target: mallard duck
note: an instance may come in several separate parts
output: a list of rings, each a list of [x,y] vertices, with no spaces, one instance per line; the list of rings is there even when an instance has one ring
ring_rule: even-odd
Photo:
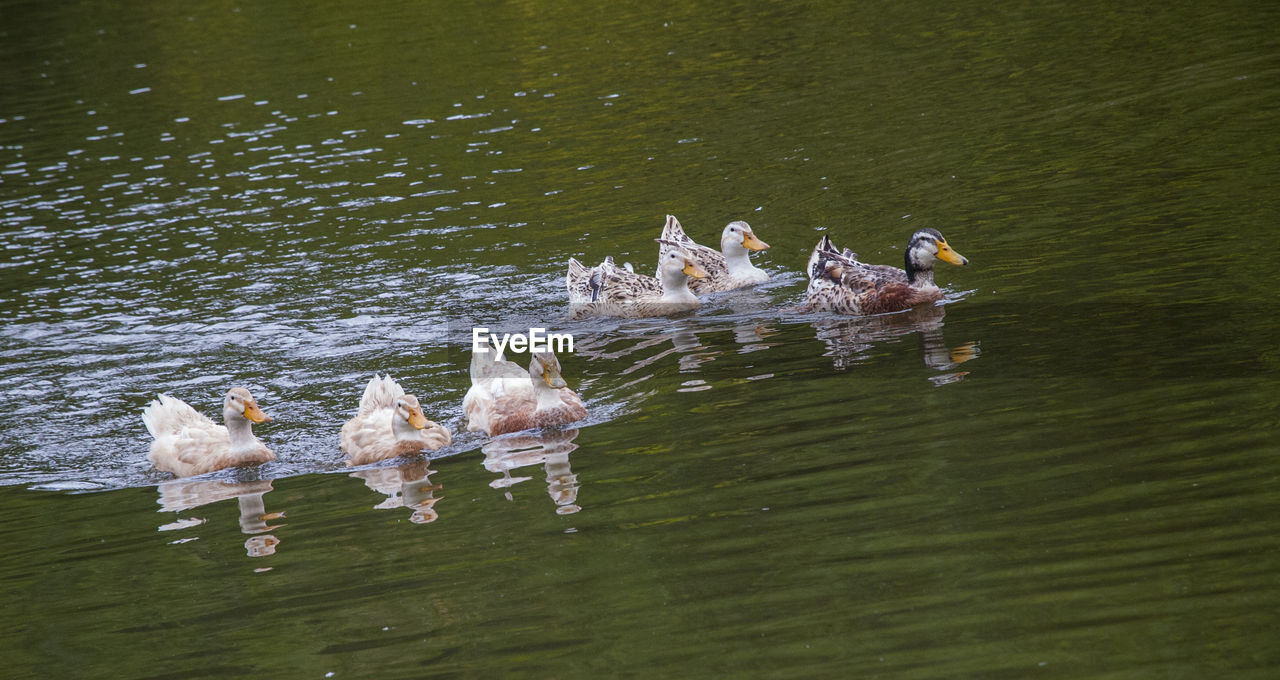
[[[768,274],[750,261],[750,252],[767,250],[770,246],[756,237],[746,221],[731,221],[722,231],[720,251],[698,244],[685,233],[680,222],[669,214],[660,239],[676,243],[689,252],[695,261],[707,274],[707,278],[689,280],[689,287],[696,295],[725,291],[768,281]]]
[[[875,314],[899,311],[924,303],[936,301],[943,297],[941,290],[934,284],[934,261],[940,260],[956,265],[967,265],[967,259],[955,252],[936,229],[926,228],[913,233],[904,255],[905,269],[884,265],[872,265],[859,262],[856,254],[847,249],[838,250],[825,234],[810,256],[807,273],[810,279],[806,293],[806,300],[811,309],[827,310],[850,314]]]
[[[561,374],[560,364],[553,352],[532,352],[528,371],[507,360],[491,345],[486,352],[473,352],[471,364],[472,385],[465,396],[463,405],[468,431],[480,431],[492,436],[534,428],[557,426],[580,420],[586,416],[586,409],[580,397],[570,389]]]
[[[149,459],[157,470],[170,472],[179,477],[193,476],[225,468],[258,464],[276,459],[275,454],[252,434],[252,424],[269,422],[271,418],[261,410],[248,389],[237,387],[229,390],[225,395],[223,415],[226,426],[219,425],[181,400],[162,393],[143,410],[141,418],[154,439],[150,447]]]
[[[358,414],[342,427],[340,438],[340,448],[348,457],[347,465],[362,465],[391,458],[419,453],[425,450],[435,450],[451,444],[451,435],[447,428],[426,418],[417,398],[408,393],[390,376],[374,376],[367,385],[361,400]]]
[[[673,242],[660,239],[658,278],[645,276],[616,265],[612,257],[608,257],[599,265],[590,269],[574,258],[570,258],[566,280],[574,316],[598,315],[636,318],[667,315],[694,309],[702,303],[689,289],[688,280],[706,278],[706,272],[696,264],[688,251]]]

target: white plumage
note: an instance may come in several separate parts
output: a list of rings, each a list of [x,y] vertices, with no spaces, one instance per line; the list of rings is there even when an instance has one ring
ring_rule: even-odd
[[[343,426],[340,437],[340,449],[348,455],[348,465],[361,465],[381,460],[438,449],[451,444],[451,435],[447,428],[426,418],[416,397],[408,393],[390,376],[375,376],[368,383],[362,396],[358,414]]]
[[[274,460],[276,456],[252,432],[252,424],[268,422],[270,418],[259,407],[250,392],[244,388],[231,388],[224,398],[224,425],[220,425],[179,399],[162,393],[142,411],[142,420],[154,439],[148,457],[156,469],[170,472],[180,477],[196,475],[224,468],[256,464]]]

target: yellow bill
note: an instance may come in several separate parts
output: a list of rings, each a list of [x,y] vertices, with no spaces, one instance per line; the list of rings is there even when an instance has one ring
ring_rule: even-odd
[[[967,259],[955,251],[944,241],[938,241],[938,247],[937,258],[954,265],[963,265],[967,264]]]
[[[700,267],[695,263],[690,260],[686,260],[685,265],[683,269],[683,273],[691,278],[700,279],[704,279],[708,278],[708,274]]]
[[[553,367],[543,366],[542,376],[545,384],[549,387],[555,389],[563,388],[569,386],[563,378],[558,370]]]
[[[255,401],[247,401],[243,415],[245,418],[253,423],[258,424],[271,421],[271,417],[266,414],[260,408]]]
[[[758,251],[762,251],[767,249],[771,246],[755,237],[753,233],[746,232],[741,245],[749,250]]]

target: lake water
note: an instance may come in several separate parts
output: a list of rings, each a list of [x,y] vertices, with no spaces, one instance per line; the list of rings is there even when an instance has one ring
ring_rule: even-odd
[[[480,677],[1271,678],[1280,664],[1280,333],[1274,302],[1280,159],[1280,8],[1273,3],[1179,3],[1129,8],[1111,3],[621,3],[605,9],[570,3],[160,3],[0,2],[0,424],[0,673],[3,677]],[[337,441],[370,376],[390,372],[421,399],[427,416],[460,430],[472,327],[511,332],[538,326],[575,334],[564,372],[591,412],[576,428],[491,440],[466,432],[430,459],[346,468]],[[565,262],[615,256],[650,271],[666,213],[707,244],[729,220],[746,219],[772,248],[756,258],[770,283],[708,298],[700,312],[660,320],[566,320]],[[911,231],[939,228],[970,266],[938,266],[947,304],[907,314],[862,319],[801,312],[806,255],[824,233],[870,262],[898,264]],[[163,391],[215,416],[224,390],[247,385],[274,421],[255,430],[279,457],[265,466],[175,482],[149,468],[141,408]]]

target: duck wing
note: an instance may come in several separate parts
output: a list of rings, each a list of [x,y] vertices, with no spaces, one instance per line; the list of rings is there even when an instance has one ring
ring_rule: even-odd
[[[725,279],[728,274],[726,259],[720,251],[697,243],[685,233],[679,221],[673,216],[668,215],[666,224],[659,240],[674,244],[686,250],[694,262],[706,272],[707,279],[690,279],[689,286],[692,291],[697,293],[703,288],[712,288],[711,282]]]
[[[593,270],[592,277],[593,295],[590,301],[614,304],[627,304],[647,300],[660,299],[663,295],[662,283],[656,278],[638,274],[616,265],[610,256],[604,262]]]
[[[187,429],[214,431],[222,427],[183,401],[165,394],[161,394],[142,411],[142,418],[145,425],[155,439],[167,435],[176,435]]]

